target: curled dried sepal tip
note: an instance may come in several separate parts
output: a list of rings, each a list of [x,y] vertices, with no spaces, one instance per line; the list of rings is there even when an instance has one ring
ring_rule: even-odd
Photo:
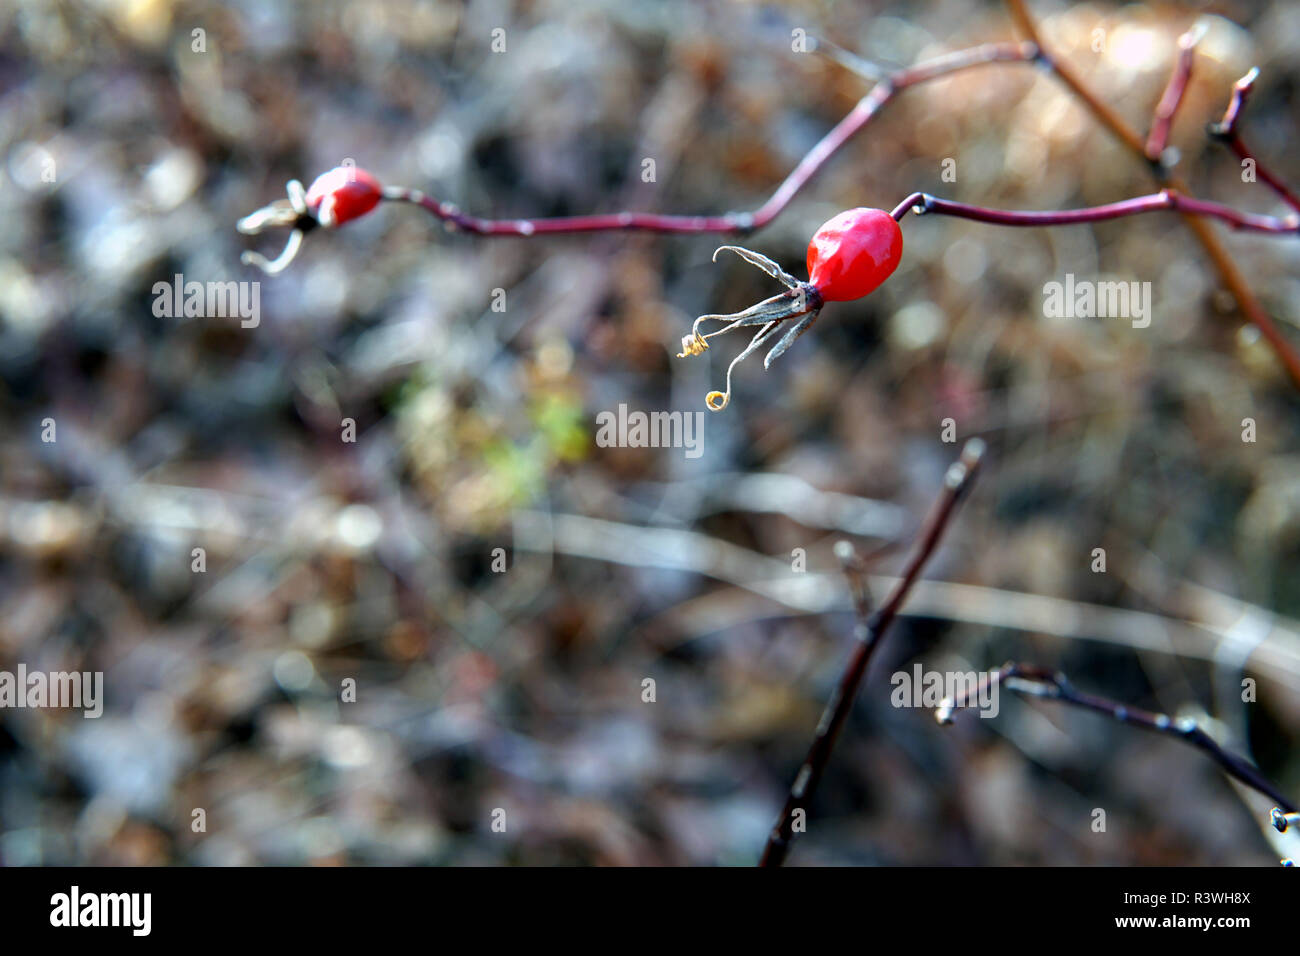
[[[272,276],[278,275],[293,261],[301,247],[304,233],[302,229],[295,228],[291,232],[285,246],[279,256],[274,260],[269,260],[259,253],[249,250],[242,252],[240,258],[241,263],[257,267],[266,274]]]
[[[790,289],[796,289],[802,284],[791,275],[783,270],[775,261],[761,254],[747,248],[734,245],[724,245],[718,247],[713,254],[712,261],[716,263],[718,254],[723,251],[730,251],[735,253],[780,281]]]
[[[701,354],[710,347],[704,337],[699,334],[697,330],[693,329],[692,332],[682,337],[682,350],[677,357],[682,358]]]
[[[241,254],[240,263],[257,267],[269,275],[276,275],[283,271],[294,259],[301,246],[304,234],[310,219],[304,187],[298,180],[290,180],[286,187],[287,198],[278,199],[236,222],[238,231],[247,235],[256,235],[270,228],[285,226],[293,227],[283,250],[275,260],[270,260],[255,251],[246,251]]]

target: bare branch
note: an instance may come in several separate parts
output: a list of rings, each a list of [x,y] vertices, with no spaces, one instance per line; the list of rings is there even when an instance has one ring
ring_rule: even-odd
[[[899,91],[970,68],[997,62],[1031,62],[1037,57],[1036,45],[1020,42],[988,44],[943,55],[893,72],[878,81],[869,93],[809,151],[773,193],[758,209],[748,213],[729,213],[721,216],[669,215],[630,212],[537,219],[487,219],[467,215],[451,203],[442,202],[422,191],[392,186],[384,191],[384,199],[414,203],[454,228],[476,234],[526,236],[618,230],[636,230],[663,233],[706,233],[743,234],[765,226],[778,216],[834,154],[867,125]]]
[[[1153,162],[1165,163],[1164,156],[1173,120],[1185,94],[1192,72],[1196,45],[1206,33],[1204,23],[1199,23],[1190,30],[1183,34],[1179,41],[1179,55],[1166,88],[1155,109],[1152,126],[1145,147],[1146,157]]]
[[[1234,298],[1243,316],[1256,327],[1272,348],[1295,386],[1300,389],[1300,355],[1284,336],[1256,298],[1246,278],[1208,224],[1194,213],[1184,212],[1184,219]],[[1056,58],[1043,46],[1040,34],[1024,0],[1006,0],[1010,15],[1020,31],[1039,49],[1039,58],[1108,129],[1135,154],[1146,160],[1146,144],[1140,135],[1110,106],[1093,93],[1069,65]],[[1187,185],[1160,164],[1150,164],[1160,183],[1186,195],[1191,195]]]
[[[1223,748],[1191,718],[1173,718],[1168,715],[1130,706],[1099,696],[1077,690],[1062,673],[1038,666],[1009,662],[990,674],[982,677],[974,691],[943,702],[936,712],[936,719],[941,723],[951,723],[955,711],[968,705],[968,701],[986,694],[989,687],[998,684],[1022,695],[1054,700],[1106,715],[1120,722],[1170,736],[1203,751],[1230,776],[1269,798],[1289,814],[1296,811],[1295,805],[1252,764]]]
[[[804,815],[823,774],[840,732],[851,710],[859,686],[874,652],[899,611],[950,522],[960,501],[975,479],[984,451],[984,443],[977,438],[967,442],[960,458],[948,471],[943,491],[931,513],[896,584],[882,605],[870,614],[859,566],[855,557],[838,549],[852,588],[859,619],[854,631],[858,643],[821,717],[812,744],[797,774],[784,807],[768,838],[759,866],[778,867],[784,862],[796,832],[797,810]]]
[[[1245,143],[1238,132],[1238,127],[1241,113],[1259,75],[1259,70],[1256,66],[1234,84],[1233,95],[1221,121],[1208,127],[1208,132],[1211,137],[1227,145],[1241,160],[1252,163],[1258,179],[1264,182],[1293,209],[1300,211],[1300,198],[1275,174],[1262,164]]]
[[[933,213],[1006,226],[1037,227],[1098,222],[1161,210],[1174,210],[1190,214],[1220,219],[1235,229],[1272,233],[1300,234],[1300,215],[1283,218],[1241,212],[1223,204],[1186,196],[1169,187],[1157,193],[1099,206],[1073,210],[1023,211],[997,210],[938,198],[922,192],[915,193],[903,200],[893,211],[892,215],[899,220],[910,210],[919,215]]]

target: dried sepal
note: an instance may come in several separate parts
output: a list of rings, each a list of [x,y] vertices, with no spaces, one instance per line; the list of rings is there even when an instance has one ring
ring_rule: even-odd
[[[708,393],[706,397],[706,405],[713,411],[720,411],[726,408],[729,403],[732,389],[731,381],[734,370],[741,362],[760,347],[776,326],[776,322],[770,322],[761,329],[742,352],[731,361],[726,372],[725,389],[722,393],[715,390]]]
[[[810,327],[817,317],[818,313],[814,311],[808,314],[790,329],[786,333],[768,353],[764,360],[764,369],[770,368],[773,361],[778,358]]]
[[[301,182],[291,179],[286,186],[287,198],[279,199],[240,219],[236,224],[239,232],[248,235],[256,235],[268,229],[285,226],[293,227],[283,250],[275,260],[269,260],[258,252],[244,251],[240,258],[241,263],[254,266],[271,276],[279,274],[293,261],[302,244],[306,226],[311,225],[305,190]]]
[[[733,252],[759,268],[791,289],[797,288],[800,284],[798,280],[781,268],[778,263],[761,254],[743,247],[731,245],[724,245],[715,249],[712,259],[716,263],[718,253],[725,250]]]
[[[274,276],[284,271],[297,255],[302,243],[304,234],[302,229],[295,228],[290,233],[285,246],[280,255],[274,260],[269,260],[259,253],[249,250],[242,252],[240,258],[241,263],[257,267],[267,275]]]
[[[714,252],[714,259],[723,250],[732,251],[787,286],[787,290],[736,313],[728,314],[708,314],[697,317],[689,334],[683,336],[679,358],[699,355],[709,348],[709,339],[741,328],[760,327],[747,346],[728,366],[725,391],[712,390],[706,396],[706,406],[713,411],[722,411],[730,402],[732,374],[737,365],[754,352],[770,342],[788,320],[800,319],[778,339],[765,358],[764,367],[768,368],[816,319],[823,301],[816,288],[793,277],[772,260],[754,251],[738,246],[721,246]],[[701,333],[701,326],[707,322],[721,322],[723,326],[708,333]]]

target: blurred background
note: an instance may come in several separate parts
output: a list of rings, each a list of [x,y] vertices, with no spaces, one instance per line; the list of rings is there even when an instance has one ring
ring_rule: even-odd
[[[415,207],[387,206],[338,232],[315,231],[287,272],[272,279],[238,264],[244,248],[275,255],[284,235],[239,236],[235,220],[345,160],[481,215],[519,218],[622,209],[704,214],[754,208],[870,85],[832,61],[791,49],[796,27],[889,67],[1015,34],[1000,4],[374,0],[368,3],[180,0],[17,0],[0,11],[0,670],[102,670],[105,713],[0,709],[0,862],[7,864],[753,864],[851,648],[853,616],[832,546],[847,537],[872,554],[878,600],[966,437],[989,442],[985,472],[869,673],[792,864],[1269,864],[1300,851],[1266,826],[1268,801],[1234,786],[1194,749],[1058,705],[1003,698],[999,717],[939,727],[928,711],[889,705],[893,671],[992,669],[1010,658],[1063,669],[1081,689],[1198,719],[1292,794],[1300,793],[1300,436],[1297,395],[1174,215],[1039,231],[909,217],[899,271],[867,300],[835,304],[771,370],[741,365],[730,408],[707,416],[701,457],[677,449],[597,447],[596,415],[617,408],[698,412],[744,341],[723,336],[703,358],[674,357],[695,314],[739,310],[780,288],[735,257],[710,262],[718,237],[626,235],[491,240],[451,233]],[[912,190],[1003,208],[1068,208],[1153,192],[1152,177],[1047,75],[1023,63],[984,67],[903,93],[767,228],[743,241],[802,277],[806,241],[822,221],[852,205],[892,207]],[[1172,141],[1198,194],[1258,212],[1283,210],[1202,132],[1250,65],[1264,70],[1242,128],[1256,154],[1295,183],[1300,8],[1288,3],[1034,4],[1047,40],[1144,134],[1184,31],[1199,17],[1208,27]],[[1226,242],[1283,332],[1300,342],[1300,249],[1294,241],[1224,233]],[[1044,318],[1043,285],[1065,277],[1150,281],[1153,321]],[[158,316],[153,287],[184,281],[259,281],[260,318]]]

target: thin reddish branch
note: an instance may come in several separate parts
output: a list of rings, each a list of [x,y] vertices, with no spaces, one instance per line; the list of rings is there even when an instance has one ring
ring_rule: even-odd
[[[484,236],[530,236],[632,230],[671,234],[746,234],[773,221],[843,145],[863,129],[900,90],[977,66],[999,62],[1034,62],[1039,55],[1035,44],[1024,42],[990,43],[947,54],[898,70],[878,80],[868,94],[805,155],[767,200],[754,212],[734,212],[721,215],[668,215],[627,211],[615,213],[534,219],[522,218],[494,219],[473,216],[420,190],[397,186],[384,188],[382,199],[416,204],[442,221],[449,227]],[[273,262],[249,250],[240,259],[274,276],[284,270],[295,257],[306,231],[318,224],[305,207],[303,186],[298,181],[288,183],[289,199],[280,199],[240,220],[238,229],[253,236],[272,226],[289,226],[292,230],[287,247]]]
[[[1214,265],[1247,321],[1253,324],[1273,349],[1295,387],[1300,388],[1300,356],[1257,300],[1246,279],[1209,224],[1194,213],[1182,210],[1184,220]],[[1110,106],[1090,90],[1071,66],[1054,56],[1043,44],[1040,34],[1024,0],[1007,0],[1009,13],[1022,34],[1038,47],[1041,60],[1102,123],[1135,154],[1146,160],[1145,143],[1140,135]],[[1160,163],[1148,163],[1162,184],[1188,196],[1192,195],[1187,185]]]
[[[1220,123],[1210,125],[1208,131],[1211,137],[1227,145],[1242,160],[1250,160],[1254,165],[1254,170],[1258,179],[1264,182],[1292,208],[1300,212],[1300,198],[1283,181],[1264,166],[1243,141],[1238,130],[1240,115],[1259,75],[1259,68],[1254,68],[1234,84],[1233,95]]]
[[[1179,55],[1165,91],[1155,109],[1152,126],[1146,144],[1145,151],[1147,158],[1154,162],[1161,162],[1166,148],[1173,120],[1185,94],[1192,72],[1195,55],[1195,47],[1206,31],[1204,26],[1200,24],[1183,34],[1179,41]]]
[[[1230,776],[1267,797],[1287,813],[1294,813],[1297,807],[1252,764],[1221,746],[1191,718],[1174,718],[1164,714],[1126,705],[1110,699],[1077,690],[1063,674],[1038,666],[1010,662],[988,675],[983,676],[973,691],[944,702],[935,715],[942,724],[951,722],[954,711],[967,706],[970,700],[984,699],[990,687],[998,684],[1022,695],[1050,699],[1105,715],[1123,723],[1170,736],[1203,751]]]
[[[922,192],[913,193],[893,210],[892,215],[899,220],[910,210],[919,214],[934,213],[1005,226],[1035,227],[1099,222],[1162,210],[1173,210],[1220,219],[1236,229],[1273,233],[1300,233],[1300,215],[1282,218],[1241,212],[1223,204],[1186,196],[1173,189],[1165,189],[1157,193],[1098,206],[1072,210],[1026,211],[996,210],[938,198]]]
[[[1233,91],[1229,104],[1220,123],[1211,128],[1212,135],[1235,135],[1241,115],[1249,98],[1260,72],[1259,67],[1254,67],[1243,76],[1234,84]]]
[[[839,735],[850,712],[860,684],[881,638],[893,622],[928,560],[932,556],[960,501],[976,477],[985,445],[977,438],[966,443],[961,456],[948,471],[943,492],[933,508],[896,584],[886,600],[874,613],[868,614],[865,598],[852,575],[858,619],[855,631],[857,645],[823,713],[810,748],[797,774],[782,811],[768,838],[759,866],[774,867],[783,864],[795,835],[796,811],[804,810],[814,795]],[[846,561],[846,573],[853,570],[851,561]]]
[[[621,230],[637,230],[664,233],[705,233],[742,234],[764,227],[777,217],[841,147],[862,130],[899,91],[981,65],[1000,62],[1031,62],[1037,57],[1037,46],[1028,42],[992,43],[947,54],[899,70],[878,81],[871,91],[804,156],[794,169],[759,208],[754,211],[711,216],[665,215],[630,212],[537,219],[489,219],[472,216],[419,190],[394,187],[385,190],[385,199],[414,203],[454,227],[481,236],[524,236]]]
[[[716,216],[690,216],[629,212],[532,219],[489,219],[468,215],[453,204],[441,201],[421,191],[402,187],[386,187],[383,198],[418,205],[453,228],[481,236],[509,236],[530,237],[536,235],[570,234],[622,230],[634,230],[664,233],[742,233],[754,228],[752,213],[733,213]]]
[[[1255,172],[1258,179],[1264,182],[1272,189],[1293,209],[1300,211],[1300,198],[1287,185],[1260,162],[1238,136],[1234,136],[1226,141],[1229,146],[1240,159],[1253,161],[1255,165]]]

